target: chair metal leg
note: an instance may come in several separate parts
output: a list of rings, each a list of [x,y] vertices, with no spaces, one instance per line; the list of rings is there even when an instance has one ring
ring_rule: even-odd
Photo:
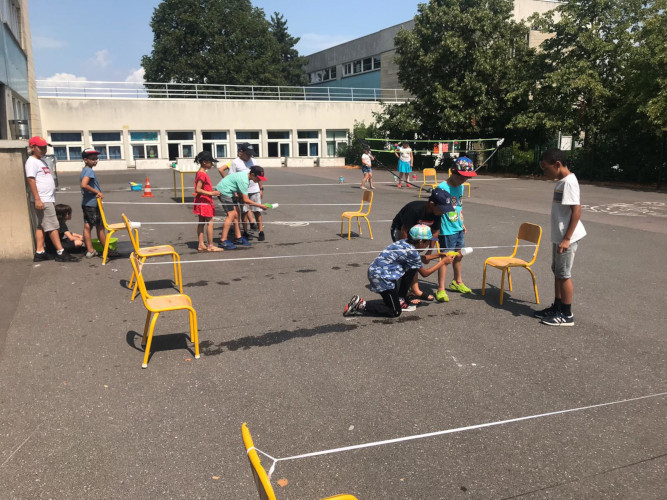
[[[540,303],[539,300],[538,290],[536,284],[536,279],[534,274],[530,267],[526,267],[526,268],[530,273],[533,281],[535,296],[537,305],[538,304]]]
[[[502,272],[501,282],[500,299],[500,305],[504,304],[503,303],[504,288],[505,276],[506,269],[503,269]]]
[[[191,321],[192,325],[191,327],[194,334],[195,356],[196,360],[200,358],[199,342],[198,335],[198,325],[196,312],[193,308],[191,311]],[[193,335],[191,332],[191,339]]]
[[[370,239],[373,239],[373,236],[371,226],[368,217],[364,216],[364,217],[366,220],[368,226],[370,237]]]
[[[352,239],[351,238],[351,220],[352,218],[350,216],[348,223],[348,240]]]
[[[152,320],[151,319],[150,327],[148,335],[147,344],[146,342],[145,353],[142,368],[147,368],[147,365],[150,354],[150,348],[152,341],[155,326],[159,313],[155,313]]]
[[[362,234],[361,229],[360,218],[359,216],[355,219],[357,219],[359,235],[361,235]]]
[[[176,253],[174,253],[174,267],[176,284],[179,286],[180,293],[183,294],[183,289],[182,270],[180,262],[180,256]]]
[[[484,296],[485,294],[486,273],[487,269],[487,264],[485,261],[483,269],[483,279],[481,291],[481,295]]]
[[[137,279],[134,284],[134,286],[132,292],[131,301],[134,301],[136,297],[138,289],[138,279]]]
[[[145,323],[145,327],[143,333],[141,344],[143,346],[145,346],[146,342],[148,329],[151,316],[152,313],[149,311],[147,311],[147,315]]]
[[[509,266],[507,269],[508,282],[509,288],[508,286],[509,291],[513,291],[512,284],[511,273],[511,269]]]
[[[106,265],[108,253],[109,245],[111,240],[111,236],[115,233],[115,230],[109,230],[106,235],[105,245],[103,251],[103,260],[102,265]]]
[[[340,236],[343,237],[344,233],[343,234],[344,226],[344,217],[341,217],[341,225]]]

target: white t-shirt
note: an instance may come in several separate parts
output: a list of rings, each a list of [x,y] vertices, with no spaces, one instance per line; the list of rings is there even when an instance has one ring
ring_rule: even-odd
[[[572,206],[580,205],[580,191],[578,182],[575,174],[571,173],[557,182],[554,191],[551,214],[551,239],[553,243],[560,243],[569,226],[572,214]],[[585,229],[581,221],[579,221],[570,240],[572,244],[587,235]]]
[[[46,163],[40,159],[37,159],[31,156],[26,160],[25,169],[26,177],[35,178],[36,185],[39,196],[42,202],[50,202],[55,203],[55,194],[56,186],[50,169]]]
[[[361,158],[362,162],[362,164],[368,167],[370,167],[372,166],[372,162],[371,158],[369,154],[364,153]]]
[[[238,157],[233,160],[232,161],[229,169],[229,173],[242,172],[248,172],[252,166],[257,164],[251,156],[247,162],[245,162]],[[260,188],[259,184],[251,180],[250,179],[248,190],[248,194],[256,193],[260,193]]]
[[[406,147],[399,147],[399,159],[404,162],[410,162],[410,156],[413,150],[409,147],[405,148]]]

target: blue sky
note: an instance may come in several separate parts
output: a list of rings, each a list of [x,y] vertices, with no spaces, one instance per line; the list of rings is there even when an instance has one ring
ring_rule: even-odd
[[[38,79],[72,79],[110,81],[141,81],[140,61],[142,56],[151,53],[153,35],[149,23],[154,9],[160,0],[29,0],[29,8],[36,75]],[[278,10],[287,20],[290,34],[301,39],[297,47],[301,55],[307,55],[411,19],[417,12],[418,0],[367,0],[363,2],[347,0],[251,0],[254,6],[262,8],[268,16]]]

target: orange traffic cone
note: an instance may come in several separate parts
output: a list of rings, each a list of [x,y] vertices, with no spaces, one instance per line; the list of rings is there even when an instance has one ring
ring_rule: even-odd
[[[154,197],[154,194],[153,196],[152,192],[149,180],[147,176],[145,183],[144,195],[143,193],[142,197]]]

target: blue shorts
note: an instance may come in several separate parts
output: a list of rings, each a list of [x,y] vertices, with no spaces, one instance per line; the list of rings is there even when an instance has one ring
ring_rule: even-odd
[[[398,172],[401,173],[411,173],[412,169],[409,161],[405,161],[399,160],[398,165]]]
[[[442,252],[461,249],[465,246],[464,239],[464,231],[460,231],[451,235],[439,235],[438,239],[440,247]]]
[[[365,174],[372,173],[372,168],[368,166],[364,165],[362,165],[362,172]]]

